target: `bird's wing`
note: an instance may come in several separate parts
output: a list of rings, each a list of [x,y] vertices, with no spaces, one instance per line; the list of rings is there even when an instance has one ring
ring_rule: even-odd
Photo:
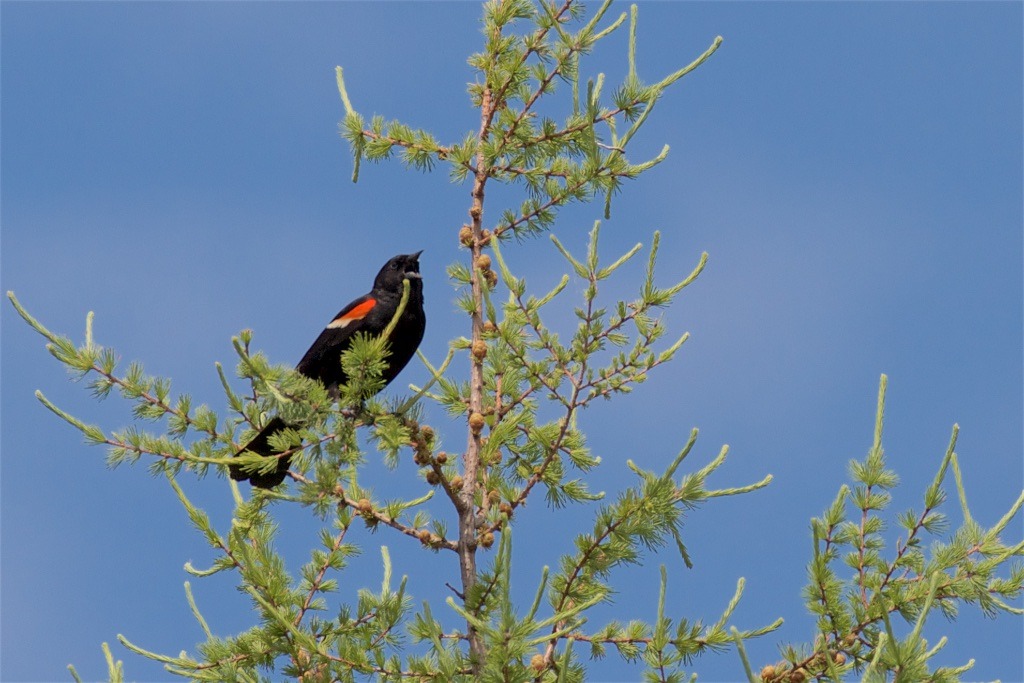
[[[337,363],[337,356],[348,344],[353,335],[363,327],[363,322],[368,314],[379,303],[372,295],[368,294],[353,301],[334,316],[307,351],[296,367],[299,372],[308,376],[323,379],[324,371],[324,356],[330,352],[332,357],[326,360],[332,366],[328,369],[333,372]]]

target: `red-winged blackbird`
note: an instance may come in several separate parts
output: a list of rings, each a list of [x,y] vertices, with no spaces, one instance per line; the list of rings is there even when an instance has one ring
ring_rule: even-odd
[[[348,349],[355,334],[360,331],[373,336],[382,334],[395,315],[400,304],[406,279],[410,280],[410,295],[406,306],[388,340],[390,350],[382,376],[385,385],[391,382],[412,358],[422,339],[425,327],[422,284],[418,260],[421,251],[414,254],[396,256],[387,262],[377,275],[371,291],[348,304],[328,324],[297,365],[296,370],[306,376],[321,381],[332,396],[338,397],[340,387],[347,379],[341,364],[341,353]],[[230,466],[230,476],[236,480],[249,480],[254,487],[271,488],[284,481],[291,456],[278,457],[277,469],[267,474],[247,473],[238,466]],[[275,417],[241,451],[251,451],[266,457],[280,454],[268,445],[270,436],[289,426],[279,417]]]

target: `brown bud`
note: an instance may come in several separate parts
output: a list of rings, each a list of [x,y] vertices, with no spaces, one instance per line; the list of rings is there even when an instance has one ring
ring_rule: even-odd
[[[336,484],[333,490],[334,495],[342,499],[341,501],[344,505],[344,489],[340,484]]]
[[[489,269],[484,272],[484,277],[490,288],[494,288],[497,284],[498,280],[498,276],[496,272]]]
[[[450,485],[453,491],[460,491],[463,486],[463,478],[459,475],[454,475],[450,481]]]
[[[499,506],[499,511],[507,516],[511,516],[513,512],[513,508],[510,504],[506,502],[502,502]]]
[[[481,361],[487,356],[487,344],[482,340],[477,340],[472,343],[471,351],[474,358]]]
[[[497,328],[494,322],[487,320],[482,324],[482,329],[485,334],[492,334],[496,332]]]
[[[788,680],[791,683],[802,683],[806,678],[805,672],[801,669],[795,669],[788,674]]]
[[[447,453],[444,451],[440,451],[436,454],[435,459],[437,463],[442,465],[446,463],[448,459]]]
[[[365,498],[361,498],[357,503],[358,509],[363,513],[368,513],[372,512],[372,505],[370,501]]]
[[[761,680],[765,683],[770,683],[775,676],[776,672],[774,665],[767,665],[761,669],[760,676]]]
[[[428,443],[433,440],[434,436],[434,432],[433,428],[428,425],[424,425],[419,429],[420,439],[423,441]]]
[[[539,672],[544,671],[547,667],[547,660],[543,655],[539,654],[535,654],[531,659],[530,665],[533,670]]]
[[[482,229],[481,232],[481,238],[480,242],[481,246],[486,246],[490,242],[491,236],[491,231],[486,229]]]
[[[417,537],[423,544],[428,544],[431,539],[431,532],[426,529],[421,529],[416,532]]]
[[[501,494],[496,490],[493,489],[487,492],[487,498],[491,505],[495,505],[499,503],[501,499]]]
[[[437,472],[432,469],[426,472],[425,478],[428,484],[432,485],[436,485],[439,483],[440,479]]]
[[[846,661],[845,655],[841,652],[837,652],[834,654],[833,661],[838,665],[844,665]]]
[[[480,537],[479,544],[485,548],[489,548],[493,545],[494,541],[494,534],[490,532],[487,532]]]
[[[473,239],[473,235],[472,228],[468,225],[463,225],[459,232],[459,240],[461,244],[468,247],[472,245]]]
[[[487,254],[481,254],[476,261],[476,268],[480,270],[485,271],[489,270],[492,263],[491,257]]]
[[[469,418],[469,425],[474,434],[479,434],[485,425],[485,420],[483,415],[477,412],[473,412]]]
[[[423,458],[419,449],[417,449],[413,457],[413,462],[417,465],[425,465],[430,461]]]

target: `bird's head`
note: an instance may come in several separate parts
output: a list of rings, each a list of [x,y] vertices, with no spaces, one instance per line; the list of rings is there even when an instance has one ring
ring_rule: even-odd
[[[378,273],[374,282],[374,290],[395,292],[400,295],[403,290],[403,280],[409,280],[413,292],[420,290],[422,286],[419,268],[419,257],[422,251],[412,254],[398,255],[389,260]]]

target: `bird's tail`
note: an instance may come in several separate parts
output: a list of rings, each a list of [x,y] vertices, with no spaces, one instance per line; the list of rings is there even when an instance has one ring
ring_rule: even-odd
[[[234,465],[229,466],[230,475],[233,480],[240,481],[249,480],[252,486],[267,489],[272,488],[283,482],[287,472],[291,457],[289,455],[278,458],[277,465],[275,470],[265,474],[244,471],[240,466]],[[238,452],[236,456],[246,450],[267,457],[280,455],[269,444],[269,440],[272,435],[288,427],[287,423],[279,417],[275,416],[253,439]]]

